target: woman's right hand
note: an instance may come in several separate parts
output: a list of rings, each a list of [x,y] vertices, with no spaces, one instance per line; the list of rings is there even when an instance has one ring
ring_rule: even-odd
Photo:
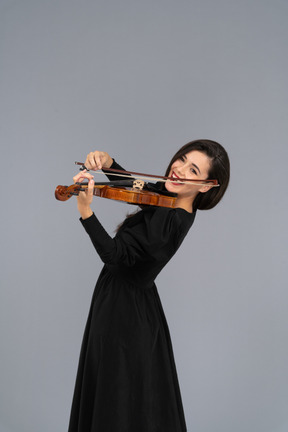
[[[95,152],[90,152],[87,156],[84,164],[87,169],[90,170],[98,170],[104,168],[110,168],[113,163],[113,160],[110,155],[106,152],[98,151],[93,151]]]

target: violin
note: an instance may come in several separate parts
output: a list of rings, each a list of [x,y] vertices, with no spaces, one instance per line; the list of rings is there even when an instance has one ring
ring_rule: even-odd
[[[121,201],[132,204],[139,205],[148,205],[172,208],[176,207],[175,206],[177,195],[171,196],[165,195],[160,193],[152,192],[148,190],[140,190],[135,187],[131,189],[120,187],[110,186],[106,184],[95,184],[94,186],[93,195],[98,197]],[[79,192],[87,190],[89,184],[77,184],[77,183],[70,186],[57,186],[55,192],[55,196],[57,200],[64,201],[68,200],[70,197],[79,195]]]
[[[214,187],[220,186],[219,185],[217,180],[204,180],[178,179],[154,175],[105,168],[103,171],[111,175],[123,177],[127,177],[131,179],[131,175],[135,175],[139,178],[126,181],[121,180],[119,181],[96,183],[94,184],[93,195],[104,198],[121,201],[132,204],[141,205],[148,205],[172,208],[174,208],[176,204],[177,194],[166,191],[159,191],[152,187],[151,191],[151,184],[145,184],[144,181],[139,179],[152,179],[163,182],[167,181],[178,181],[187,184],[208,184]],[[55,199],[62,201],[66,201],[73,196],[77,196],[82,191],[88,190],[88,183],[76,183],[70,186],[64,186],[58,185],[55,190]],[[74,164],[81,165],[80,171],[85,169],[88,171],[84,164],[80,162],[76,162]]]

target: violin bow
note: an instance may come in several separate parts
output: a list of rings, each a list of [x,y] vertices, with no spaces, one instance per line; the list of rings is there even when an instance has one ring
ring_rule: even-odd
[[[100,171],[107,173],[111,173],[111,175],[116,176],[127,177],[131,177],[131,175],[135,175],[139,179],[145,179],[158,181],[163,182],[169,181],[174,183],[178,182],[183,184],[198,185],[211,185],[212,187],[216,187],[220,186],[217,180],[197,180],[177,178],[172,177],[168,177],[156,175],[141,173],[130,171],[113,169],[111,168],[106,168],[99,170],[90,170],[100,174]],[[85,170],[90,171],[85,167],[84,163],[75,161],[75,164],[81,166],[80,170]]]

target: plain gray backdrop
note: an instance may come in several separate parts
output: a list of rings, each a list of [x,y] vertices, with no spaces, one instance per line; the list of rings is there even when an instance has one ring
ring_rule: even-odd
[[[214,210],[198,213],[194,225],[179,251],[156,281],[170,328],[186,417],[188,432],[284,432],[288,431],[287,264],[287,150],[288,1],[282,0],[0,0],[0,59],[1,171],[1,372],[0,379],[1,403],[0,432],[61,432],[67,429],[82,336],[95,283],[102,265],[79,221],[75,199],[62,204],[54,199],[54,191],[57,184],[70,184],[77,170],[74,160],[84,161],[87,153],[97,149],[107,151],[129,170],[163,174],[171,157],[178,148],[192,139],[207,138],[222,142],[231,157],[231,183],[225,198]],[[129,205],[96,198],[92,206],[110,235],[130,209]]]

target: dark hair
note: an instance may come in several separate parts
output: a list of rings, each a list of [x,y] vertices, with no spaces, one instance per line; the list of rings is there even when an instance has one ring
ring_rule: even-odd
[[[223,146],[213,140],[200,139],[192,141],[181,147],[173,157],[166,171],[165,176],[168,176],[171,167],[174,162],[182,156],[194,150],[200,151],[209,157],[210,161],[210,168],[208,174],[208,179],[216,179],[220,185],[219,187],[214,187],[204,193],[199,192],[193,203],[193,209],[208,210],[216,206],[222,198],[228,186],[230,177],[230,164],[228,155]]]

